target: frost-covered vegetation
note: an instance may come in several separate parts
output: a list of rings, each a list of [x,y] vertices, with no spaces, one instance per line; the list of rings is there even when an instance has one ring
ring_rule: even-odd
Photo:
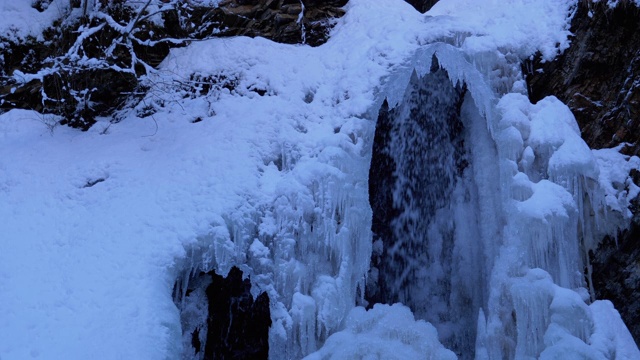
[[[63,122],[85,130],[93,124],[96,116],[108,115],[124,107],[136,93],[147,91],[141,82],[168,53],[170,48],[184,45],[188,40],[208,38],[215,35],[217,27],[201,18],[207,9],[215,4],[176,0],[170,1],[91,1],[41,0],[29,5],[27,1],[2,4],[3,16],[8,16],[0,29],[0,41],[4,50],[0,63],[2,69],[0,87],[4,90],[0,97],[3,108],[24,108],[64,116]]]

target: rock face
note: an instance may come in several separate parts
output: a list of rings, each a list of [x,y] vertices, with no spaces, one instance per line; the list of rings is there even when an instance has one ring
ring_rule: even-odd
[[[523,69],[527,75],[531,100],[535,102],[548,95],[555,95],[572,109],[581,128],[584,140],[593,148],[611,147],[622,142],[635,143],[630,151],[634,154],[639,154],[640,124],[640,33],[638,25],[640,21],[640,10],[632,5],[620,6],[609,10],[604,1],[594,4],[589,2],[581,1],[572,22],[571,31],[574,35],[571,46],[566,52],[552,62],[541,64],[538,60],[525,64]]]
[[[594,286],[599,298],[611,300],[620,313],[636,342],[640,348],[640,247],[638,243],[640,239],[640,222],[636,219],[629,230],[622,235],[617,243],[612,239],[606,239],[600,247],[592,260]]]
[[[582,137],[592,149],[610,147],[626,142],[630,144],[623,150],[630,155],[639,155],[640,148],[640,9],[626,2],[613,9],[609,9],[604,1],[595,4],[587,1],[580,1],[571,26],[571,31],[574,35],[571,47],[551,63],[542,63],[537,59],[523,64],[531,100],[535,102],[548,95],[554,95],[567,104],[575,115],[582,132]],[[635,339],[640,346],[640,211],[636,207],[631,229],[620,234],[617,241],[606,239],[592,256],[593,279],[597,298],[611,300],[620,313]]]
[[[313,46],[318,46],[326,41],[334,19],[342,16],[345,12],[340,8],[347,4],[347,0],[228,0],[222,2],[217,8],[209,9],[202,8],[197,12],[204,25],[199,31],[204,34],[219,30],[221,36],[231,36],[242,35],[254,37],[259,36],[283,43],[304,43]]]
[[[417,10],[422,13],[426,12],[438,2],[438,0],[406,0],[406,2],[410,4]]]

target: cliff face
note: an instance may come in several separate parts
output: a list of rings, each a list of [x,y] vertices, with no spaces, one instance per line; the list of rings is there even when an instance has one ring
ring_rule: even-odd
[[[619,6],[610,10],[603,2],[589,5],[581,1],[572,22],[571,31],[574,35],[571,47],[561,56],[552,62],[545,63],[535,60],[524,64],[524,70],[527,75],[531,99],[534,103],[548,95],[555,95],[572,109],[581,128],[584,140],[593,148],[611,147],[623,142],[635,144],[628,150],[634,154],[639,154],[640,122],[640,34],[639,28],[640,10],[633,5]]]
[[[640,148],[640,9],[630,4],[621,5],[611,10],[602,2],[596,4],[581,1],[572,22],[571,31],[574,35],[571,47],[562,55],[552,62],[542,63],[536,59],[523,64],[531,100],[535,102],[549,95],[554,95],[567,104],[575,115],[581,129],[583,138],[591,148],[603,148],[612,147],[624,142],[630,144],[623,150],[630,155],[639,155]],[[605,239],[592,256],[593,273],[596,295],[599,299],[609,299],[614,303],[638,344],[640,344],[640,243],[640,209],[635,208],[631,229],[620,234],[617,240]]]
[[[199,17],[202,24],[211,24],[215,27],[210,30],[219,30],[221,36],[233,36],[242,35],[254,37],[259,36],[271,39],[277,42],[288,43],[305,43],[313,46],[317,46],[327,41],[329,31],[335,18],[342,16],[345,12],[340,8],[347,4],[347,0],[228,0],[220,3],[218,7],[211,9],[201,8]]]

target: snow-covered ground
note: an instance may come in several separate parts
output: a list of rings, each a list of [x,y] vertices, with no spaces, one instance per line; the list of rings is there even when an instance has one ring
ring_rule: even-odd
[[[178,359],[183,349],[179,313],[172,299],[173,284],[184,271],[213,269],[223,274],[237,264],[257,288],[270,294],[273,324],[270,334],[271,358],[298,358],[322,348],[309,358],[352,358],[370,353],[387,359],[390,350],[396,358],[453,357],[438,342],[433,326],[414,319],[405,306],[378,306],[368,313],[354,307],[357,285],[363,285],[371,254],[371,212],[368,201],[367,177],[377,110],[386,95],[399,101],[413,69],[431,62],[415,56],[438,40],[451,44],[441,49],[456,54],[442,64],[467,83],[494,141],[504,147],[502,169],[552,145],[556,158],[547,164],[560,183],[567,167],[579,177],[599,180],[611,209],[622,214],[635,190],[622,194],[610,184],[627,181],[624,171],[606,177],[600,173],[615,161],[621,166],[638,166],[613,151],[592,154],[575,132],[575,122],[566,108],[555,99],[533,106],[521,94],[502,96],[502,92],[524,90],[517,73],[505,75],[513,85],[496,91],[500,69],[539,51],[549,60],[568,45],[568,23],[575,0],[442,0],[427,14],[422,16],[401,0],[350,0],[328,43],[317,48],[277,44],[263,39],[233,38],[197,42],[172,52],[148,82],[153,86],[144,101],[118,124],[102,119],[86,133],[55,125],[56,117],[16,109],[0,116],[0,360],[45,359]],[[518,298],[518,284],[534,283],[546,304],[536,309],[557,327],[542,339],[552,345],[559,338],[567,350],[591,345],[596,360],[614,354],[632,359],[639,352],[609,303],[586,305],[576,292],[559,287],[554,269],[524,269],[519,282],[508,280],[506,268],[518,257],[508,240],[495,243],[499,256],[492,280],[502,287],[517,283],[511,291]],[[532,195],[519,206],[522,212],[543,220],[578,209],[568,185],[537,179],[525,172],[504,183]],[[0,0],[0,9],[17,13],[12,21],[0,21],[0,33],[14,30],[14,36],[35,35],[51,22],[54,2],[43,15],[14,1]],[[492,355],[491,343],[500,319],[491,297],[479,326],[478,354]],[[580,339],[568,334],[563,304],[580,308],[596,330]],[[213,84],[207,94],[198,94],[201,83]],[[564,358],[557,346],[546,358]],[[552,127],[564,132],[545,132]]]

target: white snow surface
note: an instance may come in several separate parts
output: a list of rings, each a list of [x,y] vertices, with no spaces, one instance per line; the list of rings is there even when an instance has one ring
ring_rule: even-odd
[[[637,166],[637,158],[627,159],[614,150],[591,153],[575,131],[575,121],[560,102],[551,98],[532,106],[521,93],[508,95],[489,94],[487,84],[497,79],[482,63],[523,59],[540,50],[547,60],[568,46],[568,23],[575,0],[442,0],[425,16],[399,0],[350,0],[328,43],[317,48],[278,44],[262,39],[236,38],[201,41],[173,51],[149,79],[153,89],[133,113],[115,125],[103,119],[85,133],[55,125],[56,117],[15,109],[0,117],[0,360],[47,359],[180,359],[183,346],[179,313],[171,298],[174,281],[185,272],[214,269],[223,275],[235,264],[250,277],[255,289],[270,293],[273,324],[270,333],[270,358],[350,358],[386,358],[389,350],[399,359],[449,359],[455,356],[440,345],[434,327],[416,319],[403,306],[377,306],[368,312],[355,307],[357,285],[363,285],[371,254],[370,214],[367,180],[375,117],[385,95],[400,96],[416,62],[429,65],[432,52],[454,53],[442,62],[454,77],[466,81],[489,131],[501,148],[500,183],[511,189],[502,194],[507,209],[522,214],[518,219],[543,231],[545,221],[561,225],[548,231],[571,235],[581,223],[577,199],[583,191],[603,192],[609,209],[627,216],[628,201],[638,193],[624,172],[602,171]],[[608,303],[585,304],[576,291],[576,274],[547,262],[547,237],[537,233],[514,241],[496,241],[492,293],[479,317],[477,354],[496,355],[491,341],[500,338],[499,301],[506,292],[515,298],[514,312],[534,312],[530,322],[546,326],[534,334],[545,346],[518,348],[516,352],[562,359],[558,344],[582,349],[589,346],[605,358],[616,353],[631,359],[638,354],[619,319],[609,323],[605,318],[618,314]],[[43,14],[31,9],[26,1],[0,0],[0,11],[12,11],[11,21],[1,21],[0,32],[36,36],[58,16],[57,0]],[[565,319],[574,312],[595,324],[593,334],[586,334]],[[547,154],[549,180],[537,178],[535,158]],[[198,81],[214,83],[208,95],[193,94]],[[446,43],[424,50],[429,59],[416,59],[415,54],[437,40]],[[585,181],[565,182],[568,172]],[[523,89],[516,75],[509,89]],[[503,231],[510,234],[522,223],[512,224]],[[138,117],[142,110],[153,110],[153,116]],[[556,126],[564,132],[549,132],[549,126]],[[477,61],[479,72],[468,70]],[[580,256],[573,247],[568,254]]]
[[[4,38],[17,42],[22,40],[28,36],[40,38],[43,31],[47,28],[52,26],[54,21],[59,19],[70,10],[69,4],[69,0],[53,0],[43,12],[40,12],[31,6],[32,1],[24,0],[19,1],[11,0],[0,0],[0,14],[2,14],[2,19],[0,22],[0,37]]]
[[[431,359],[446,360],[457,359],[454,353],[444,348],[437,340],[436,329],[430,324],[422,320],[416,321],[410,309],[400,304],[389,305],[377,304],[368,311],[361,307],[354,308],[345,319],[345,329],[332,335],[320,350],[304,358],[305,360],[340,359],[348,360],[353,359],[386,359],[390,360],[417,359]]]
[[[433,16],[451,16],[457,24],[455,31],[461,34],[461,46],[467,53],[477,53],[499,49],[517,54],[522,57],[527,57],[540,50],[544,60],[551,60],[560,52],[569,47],[569,22],[576,0],[537,1],[533,0],[450,0],[437,2],[427,14]]]

